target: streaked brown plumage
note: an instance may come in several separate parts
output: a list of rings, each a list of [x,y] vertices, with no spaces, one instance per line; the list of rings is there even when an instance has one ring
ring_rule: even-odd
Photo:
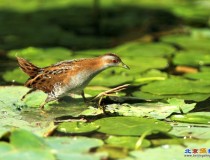
[[[38,89],[48,94],[48,96],[44,103],[39,106],[43,108],[46,103],[57,99],[63,96],[68,93],[78,93],[82,95],[85,100],[83,89],[87,86],[91,79],[95,77],[99,73],[107,68],[115,66],[121,66],[128,69],[129,67],[122,62],[120,58],[117,55],[109,53],[111,54],[106,54],[98,57],[92,58],[73,60],[62,61],[48,67],[40,68],[22,58],[18,57],[17,58],[20,68],[31,77],[26,81],[25,86],[32,88],[29,92],[24,95],[22,99],[28,94]]]

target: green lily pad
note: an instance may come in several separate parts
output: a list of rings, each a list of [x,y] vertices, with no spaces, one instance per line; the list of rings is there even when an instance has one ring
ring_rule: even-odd
[[[71,53],[72,54],[70,50],[63,48],[58,48],[60,47],[54,48],[49,48],[45,49],[32,47],[28,47],[28,48],[16,50],[11,50],[8,54],[8,56],[12,58],[16,58],[16,56],[25,58],[26,59],[36,65],[40,67],[45,67],[53,64],[63,60],[70,59],[74,59],[71,57]],[[9,82],[13,82],[24,83],[30,77],[24,73],[24,72],[18,67],[10,71],[8,71],[3,74],[3,77],[5,81]]]
[[[141,74],[139,78],[136,78],[133,83],[134,84],[138,85],[142,84],[140,85],[145,84],[151,82],[151,81],[164,80],[169,77],[168,76],[167,74],[160,71],[156,69],[152,69],[148,71]]]
[[[23,130],[16,130],[13,132],[12,133],[10,137],[10,143],[15,146],[19,148],[20,149],[35,149],[40,148],[40,150],[44,150],[49,151],[49,148],[45,143],[43,139],[37,136],[32,134],[31,132]]]
[[[102,140],[94,138],[80,137],[48,137],[50,138],[46,138],[45,141],[52,149],[56,150],[58,154],[67,153],[82,153],[87,152],[91,149],[93,148],[102,146],[104,144]]]
[[[48,103],[45,107],[45,111],[43,115],[43,111],[37,108],[44,100],[46,98],[46,94],[40,91],[37,91],[27,95],[25,99],[21,102],[21,98],[28,90],[28,88],[19,86],[13,86],[9,87],[0,87],[0,104],[1,108],[0,117],[0,127],[5,129],[18,128],[29,130],[39,135],[42,135],[55,126],[50,124],[54,119],[54,118],[58,117],[69,114],[68,115],[76,116],[86,107],[84,103],[78,99],[72,99],[71,102],[67,101],[62,101],[59,103],[54,102]]]
[[[210,142],[209,140],[205,141],[194,141],[192,140],[183,144],[186,146],[177,145],[173,145],[167,144],[154,148],[150,148],[142,150],[134,151],[132,151],[128,154],[131,155],[123,160],[136,160],[143,159],[146,157],[151,160],[156,160],[157,158],[169,160],[172,159],[186,160],[188,156],[189,158],[190,159],[194,160],[199,159],[197,158],[201,156],[196,156],[196,153],[194,154],[192,153],[193,149],[197,149],[198,153],[197,154],[200,155],[204,155],[207,153],[199,153],[202,149],[203,147],[207,152],[208,155],[208,150]],[[184,152],[188,149],[191,153],[186,153]],[[176,156],[174,155],[177,154]],[[205,159],[204,156],[203,158]]]
[[[184,79],[178,78],[174,78],[170,79],[167,79],[162,81],[158,81],[150,83],[149,84],[142,87],[141,90],[144,92],[146,92],[158,95],[176,95],[185,94],[204,93],[210,93],[209,86],[210,88],[210,82],[208,81],[192,81]]]
[[[6,159],[10,160],[15,159],[19,160],[24,159],[28,159],[28,157],[31,157],[32,160],[38,159],[45,160],[43,159],[55,160],[55,158],[53,154],[51,152],[49,148],[44,141],[44,140],[37,136],[27,131],[23,130],[15,130],[15,131],[11,133],[10,140],[10,144],[4,142],[0,142],[0,159]]]
[[[197,73],[189,73],[184,75],[184,77],[191,79],[200,80],[210,80],[210,73],[208,72],[199,72]]]
[[[32,47],[28,47],[28,48],[16,50],[13,50],[8,53],[8,56],[12,58],[15,58],[16,56],[25,58],[26,59],[38,66],[41,67],[45,67],[52,64],[56,63],[59,61],[65,60],[67,59],[71,59],[70,57],[72,53],[71,52],[70,50],[63,48],[58,48],[60,47],[54,48],[49,48],[45,49]]]
[[[102,146],[103,145],[103,141],[99,140],[100,139],[81,137],[71,137],[73,138],[67,137],[52,137],[45,139],[37,136],[27,131],[23,130],[16,130],[12,132],[11,131],[10,142],[11,143],[1,142],[0,143],[0,159],[7,159],[11,160],[15,159],[19,160],[23,158],[27,160],[29,156],[32,160],[39,158],[37,159],[45,160],[47,159],[52,160],[56,160],[54,159],[58,158],[61,160],[66,160],[69,158],[77,158],[80,160],[91,159],[95,160],[99,160],[107,157],[107,153],[98,153],[94,154],[88,153],[90,149]]]
[[[126,148],[131,149],[135,149],[136,144],[139,139],[139,137],[122,136],[109,136],[106,140],[105,142],[110,145],[113,146]],[[151,143],[146,139],[144,139],[141,146],[143,148],[149,147]]]
[[[76,51],[75,55],[74,56],[74,57],[79,58],[86,58],[90,57],[99,56],[107,53],[111,53],[112,51],[112,49],[99,49],[101,50],[96,49],[94,50],[90,50]],[[118,54],[117,52],[116,54]]]
[[[109,69],[103,72],[98,75],[91,81],[89,85],[92,86],[90,85],[99,86],[103,86],[107,87],[121,85],[119,84],[127,83],[133,80],[133,76],[129,76],[126,71],[125,73],[123,69],[123,71],[119,68],[111,68],[113,69]],[[119,73],[115,73],[115,70],[120,70],[123,72]]]
[[[168,67],[168,63],[167,59],[166,59],[162,57],[150,57],[142,56],[138,57],[129,57],[124,60],[124,63],[128,65],[130,68],[130,70],[126,72],[134,74],[135,73],[140,73],[146,71],[150,69],[164,69]],[[151,63],[148,63],[149,62]]]
[[[80,137],[50,137],[46,139],[45,140],[45,141],[51,148],[56,154],[56,157],[60,160],[76,159],[81,160],[99,160],[107,157],[108,155],[105,153],[89,153],[90,150],[94,148],[102,146],[104,144],[102,140],[94,138]]]
[[[168,56],[172,55],[175,50],[176,49],[171,46],[163,43],[156,43],[150,44],[152,43],[146,43],[133,42],[125,44],[119,46],[114,49],[115,52],[118,53],[123,56],[134,57],[140,56],[143,57],[161,57]]]
[[[132,93],[133,95],[134,96],[140,98],[138,99],[149,100],[166,100],[170,98],[174,98],[188,100],[192,100],[198,102],[203,101],[210,97],[210,94],[206,93],[208,94],[198,93],[184,94],[180,94],[162,95],[153,94],[145,92],[140,91],[136,91]]]
[[[163,42],[172,43],[176,44],[186,49],[191,50],[197,50],[194,52],[198,51],[198,53],[202,52],[202,51],[206,53],[209,53],[210,45],[209,47],[210,39],[206,38],[196,37],[194,37],[190,35],[184,35],[176,34],[178,35],[173,35],[165,36],[161,38]],[[192,58],[194,57],[189,57]]]
[[[2,75],[3,79],[7,82],[11,82],[9,83],[15,82],[24,84],[26,82],[29,77],[19,68],[16,68],[11,71],[8,71],[4,72],[3,77]]]
[[[60,124],[59,123],[57,130],[61,132],[74,134],[83,133],[87,133],[92,132],[98,129],[100,127],[98,126],[93,123],[77,122],[64,122]]]
[[[176,123],[171,123],[172,129],[169,133],[170,134],[171,134],[177,137],[181,137],[186,139],[187,138],[192,139],[190,138],[201,139],[209,139],[210,137],[210,128],[209,124],[202,124],[188,123],[174,122]]]
[[[208,52],[200,50],[201,51],[197,50],[189,50],[187,51],[182,51],[175,55],[174,60],[173,58],[173,63],[176,65],[182,65],[195,66],[199,66],[206,65],[210,64],[210,54]]]
[[[182,100],[173,98],[167,100],[167,103],[159,102],[141,103],[129,104],[125,104],[121,105],[115,104],[108,105],[106,108],[106,111],[108,111],[112,113],[116,113],[120,115],[127,116],[145,117],[145,116],[154,118],[159,119],[164,119],[169,116],[173,113],[181,113],[181,111],[185,113],[187,113],[193,109],[195,108],[196,103],[188,104],[185,103],[184,100]]]
[[[206,112],[197,112],[193,113],[189,113],[184,115],[174,115],[170,117],[171,120],[180,122],[193,123],[206,124],[210,124],[210,113]]]
[[[113,135],[132,136],[138,136],[142,134],[147,131],[150,131],[150,135],[152,133],[156,133],[160,131],[163,132],[168,132],[171,128],[171,126],[165,122],[159,121],[154,119],[150,119],[137,117],[111,117],[107,118],[104,118],[94,121],[95,124],[100,126],[100,129],[99,127],[98,132],[100,132]]]

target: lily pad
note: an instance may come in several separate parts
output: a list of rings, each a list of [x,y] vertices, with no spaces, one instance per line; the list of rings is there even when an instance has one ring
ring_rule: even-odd
[[[210,94],[206,93],[208,94],[199,93],[183,94],[178,94],[174,95],[174,94],[169,95],[171,94],[165,95],[159,95],[146,92],[139,91],[135,91],[134,93],[133,91],[133,95],[136,97],[137,97],[142,100],[142,99],[145,100],[166,100],[170,98],[174,98],[188,100],[192,100],[196,102],[204,101],[205,100],[210,97]]]
[[[93,148],[102,146],[104,144],[102,140],[94,138],[80,137],[48,137],[50,138],[46,138],[45,141],[48,145],[49,146],[53,149],[57,151],[57,153],[61,153],[59,154],[66,153],[82,153],[87,152],[91,149]]]
[[[199,72],[197,73],[189,73],[184,75],[184,77],[191,79],[200,80],[210,80],[210,73],[208,72]]]
[[[122,136],[109,136],[106,140],[105,142],[110,145],[113,146],[121,147],[131,149],[135,149],[136,144],[139,139],[139,137]],[[146,139],[144,139],[141,146],[142,148],[149,147],[151,143]]]
[[[167,100],[167,103],[159,102],[138,103],[132,104],[125,104],[121,105],[113,104],[109,105],[106,107],[106,111],[113,113],[113,112],[120,115],[127,116],[145,117],[145,116],[154,118],[159,119],[164,119],[169,116],[173,113],[181,113],[181,111],[185,113],[187,113],[193,109],[195,109],[194,108],[196,104],[194,103],[190,104],[186,104],[183,100],[172,98],[174,99],[171,99]]]
[[[203,147],[205,151],[206,150],[209,148],[210,141],[209,140],[200,142],[195,141],[191,141],[184,143],[185,147],[184,147],[180,145],[173,145],[167,144],[154,148],[149,148],[142,151],[141,150],[135,151],[131,151],[129,155],[131,155],[123,160],[136,160],[143,159],[146,157],[151,160],[156,160],[157,158],[169,160],[174,158],[174,157],[177,152],[176,158],[174,159],[184,160],[186,160],[188,156],[190,160],[191,159],[194,160],[198,159],[198,156],[200,157],[199,155],[203,155],[206,154],[201,152]],[[198,153],[197,153],[198,155],[192,153],[193,150],[193,149],[197,149]],[[187,153],[186,151],[190,151],[191,153]]]
[[[13,132],[12,133],[10,139],[10,144],[4,142],[0,142],[0,159],[9,159],[7,160],[18,159],[16,160],[26,159],[30,156],[32,160],[38,159],[45,160],[43,159],[55,160],[55,158],[53,154],[51,152],[49,148],[44,141],[44,140],[33,134],[27,131],[21,130],[17,130]]]
[[[180,78],[173,78],[171,79],[167,79],[162,81],[158,81],[150,83],[149,84],[142,87],[141,90],[144,92],[146,92],[158,95],[176,95],[185,94],[204,93],[210,93],[209,86],[210,88],[210,82],[208,81],[192,81]]]
[[[52,64],[56,63],[63,60],[70,59],[70,57],[72,53],[70,50],[63,48],[58,48],[60,47],[54,48],[49,48],[45,49],[32,47],[30,47],[26,48],[17,50],[11,50],[8,54],[9,57],[14,58],[17,56],[20,57],[22,57],[28,60],[36,65],[40,67],[45,67]]]
[[[89,153],[90,150],[101,146],[104,144],[102,140],[94,138],[80,137],[50,137],[44,140],[49,145],[56,155],[56,157],[60,160],[76,159],[81,160],[99,160],[107,157],[108,155],[105,153]]]
[[[99,160],[107,157],[107,153],[99,153],[93,154],[89,153],[90,149],[102,146],[103,145],[103,141],[99,140],[100,139],[81,137],[70,138],[64,137],[57,137],[55,138],[53,137],[45,139],[37,136],[27,131],[23,130],[16,130],[12,132],[11,131],[10,142],[11,143],[1,142],[0,143],[0,159],[6,159],[11,160],[15,159],[20,160],[24,158],[24,159],[28,159],[29,156],[31,160],[39,159],[43,160],[47,159],[52,160],[54,160],[58,158],[61,160],[66,160],[69,158],[76,158],[79,160],[91,159],[95,160]]]
[[[89,85],[100,86],[110,87],[111,86],[117,86],[117,85],[129,82],[133,80],[133,76],[130,76],[123,71],[119,68],[111,68],[113,69],[109,69],[103,72],[98,75],[91,81]],[[116,73],[115,70],[119,70],[118,69],[122,71],[120,74],[120,72]]]
[[[39,91],[34,92],[30,94],[21,102],[21,98],[28,90],[28,88],[19,86],[12,86],[10,87],[0,87],[0,104],[1,108],[0,117],[0,127],[5,129],[18,128],[29,130],[37,134],[42,135],[53,128],[54,128],[54,125],[50,125],[54,118],[65,115],[69,114],[70,115],[75,116],[79,114],[84,108],[82,107],[86,107],[84,103],[77,99],[73,99],[70,103],[66,101],[61,101],[59,104],[54,102],[47,104],[44,112],[37,108],[44,100],[46,96],[43,92]]]
[[[14,83],[14,82],[24,84],[29,77],[19,68],[17,68],[13,69],[14,70],[4,72],[3,76],[2,76],[5,81],[7,82]]]
[[[144,57],[160,57],[169,56],[173,54],[175,50],[176,49],[171,46],[163,43],[156,43],[150,44],[152,43],[146,43],[133,42],[125,44],[119,46],[114,49],[115,52],[118,53],[123,56],[132,57],[130,56],[135,57],[139,56]]]
[[[138,85],[140,85],[148,83],[152,81],[164,80],[168,78],[168,75],[167,74],[160,71],[161,70],[154,69],[152,69],[146,72],[142,72],[144,73],[140,74],[140,77],[137,78],[136,76],[136,78],[133,83],[133,84]]]
[[[193,50],[189,50],[187,51],[181,51],[177,54],[175,56],[173,60],[173,63],[176,65],[182,65],[195,66],[199,66],[206,65],[210,64],[210,54],[208,52],[200,50],[201,51]]]
[[[77,122],[64,122],[60,124],[59,123],[57,130],[61,132],[73,134],[83,133],[87,133],[92,132],[98,129],[100,127],[98,126],[93,123]]]
[[[192,139],[192,138],[199,139],[209,139],[210,137],[210,128],[209,124],[200,124],[188,123],[174,122],[176,123],[171,123],[171,124],[173,127],[171,131],[168,133],[171,134],[177,137],[181,137],[187,139],[187,138]]]
[[[184,35],[178,34],[176,35],[171,35],[165,36],[161,38],[163,42],[171,43],[181,46],[183,48],[190,50],[195,50],[199,52],[204,52],[209,53],[210,45],[209,47],[210,39],[206,38],[194,37],[191,35]],[[194,57],[189,57],[192,58]]]
[[[189,113],[184,115],[174,115],[170,117],[171,120],[181,122],[191,123],[206,124],[210,124],[210,113],[208,112],[197,112],[193,113]]]
[[[137,117],[111,117],[107,118],[103,118],[95,121],[93,122],[100,126],[100,127],[98,130],[98,132],[100,132],[113,135],[132,136],[138,136],[143,134],[144,132],[149,131],[150,131],[150,135],[152,133],[156,133],[160,131],[163,132],[168,132],[171,128],[171,126],[165,122],[159,121],[154,119],[150,119]]]
[[[71,57],[71,53],[72,54],[70,50],[63,48],[58,48],[60,47],[54,48],[49,48],[45,49],[32,47],[30,47],[26,48],[17,50],[11,50],[8,54],[8,56],[12,58],[16,58],[16,56],[21,57],[22,57],[28,60],[39,67],[45,67],[53,64],[63,60],[70,59],[74,59]],[[10,71],[8,71],[3,74],[3,77],[5,81],[9,82],[13,82],[24,83],[28,78],[28,76],[18,67]]]

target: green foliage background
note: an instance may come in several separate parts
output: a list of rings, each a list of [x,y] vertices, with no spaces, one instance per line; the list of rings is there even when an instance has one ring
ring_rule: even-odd
[[[163,0],[159,1],[155,0],[80,0],[76,1],[66,0],[48,0],[44,1],[36,0],[27,1],[23,0],[10,1],[6,0],[0,0],[0,118],[0,159],[40,159],[57,159],[61,160],[72,159],[117,159],[126,160],[149,159],[186,159],[185,149],[199,149],[204,148],[209,149],[210,138],[209,129],[210,115],[209,111],[210,83],[210,2],[206,0],[175,0],[171,1]],[[47,66],[62,60],[93,57],[109,52],[113,52],[120,56],[125,63],[132,69],[128,71],[120,68],[110,68],[94,78],[85,90],[86,96],[93,97],[101,92],[123,84],[131,84],[127,89],[113,96],[104,97],[102,104],[104,110],[97,108],[97,104],[91,102],[87,107],[82,101],[80,96],[68,97],[61,101],[48,103],[44,112],[37,108],[47,96],[41,90],[28,95],[23,101],[19,100],[29,89],[22,86],[28,77],[17,67],[16,56],[23,57],[41,67]],[[196,155],[203,155],[199,151]]]

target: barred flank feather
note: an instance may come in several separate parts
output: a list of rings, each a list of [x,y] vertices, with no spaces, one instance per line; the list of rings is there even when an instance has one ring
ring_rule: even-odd
[[[34,65],[23,58],[17,57],[18,63],[20,67],[24,72],[30,76],[30,78],[31,78],[35,77],[39,72],[40,70],[40,68]]]

